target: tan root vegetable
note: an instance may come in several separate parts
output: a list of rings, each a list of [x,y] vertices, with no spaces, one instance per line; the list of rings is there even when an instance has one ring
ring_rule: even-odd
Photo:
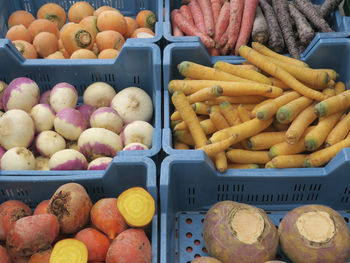
[[[111,30],[117,31],[121,34],[124,35],[126,32],[127,28],[127,24],[125,20],[123,15],[119,12],[109,10],[101,12],[97,18],[97,27],[98,27],[100,31]]]
[[[8,27],[10,28],[15,25],[19,25],[21,24],[28,28],[31,23],[35,20],[35,18],[30,12],[23,10],[17,10],[11,14],[8,20]]]
[[[95,54],[94,55],[93,51],[86,49],[80,49],[75,51],[74,51],[71,56],[70,58],[73,59],[95,59],[97,58]]]
[[[12,41],[17,40],[22,40],[26,41],[30,43],[32,42],[32,37],[29,31],[25,26],[21,24],[22,25],[16,25],[11,27],[6,34],[6,38]]]
[[[84,1],[80,1],[75,3],[69,8],[68,13],[68,17],[69,21],[73,22],[78,23],[85,17],[93,15],[94,11],[94,8],[88,3]]]
[[[93,16],[89,16],[84,18],[78,23],[81,25],[89,31],[93,36],[93,37],[97,37],[96,36],[99,31],[99,29],[97,27],[97,17]]]
[[[40,7],[37,13],[37,18],[40,19],[45,19],[49,20],[55,24],[59,29],[65,24],[67,18],[65,10],[62,7],[55,3],[46,3]]]
[[[102,51],[98,54],[98,59],[113,59],[117,58],[118,54],[119,56],[119,51],[115,49],[106,49]]]
[[[102,6],[100,7],[93,12],[93,15],[97,17],[104,11],[114,11],[118,12],[120,11],[115,8],[110,6]]]
[[[130,37],[133,38],[153,38],[155,35],[153,31],[147,28],[137,28],[131,35]]]
[[[85,48],[86,49],[91,49],[93,45],[94,39],[90,32],[87,30],[82,26],[78,24],[72,24],[67,27],[62,31],[61,35],[61,39],[63,46],[69,54],[72,54],[76,50]]]
[[[12,42],[19,52],[22,54],[25,59],[36,59],[37,57],[37,53],[33,45],[32,44],[22,40],[16,40]]]
[[[127,24],[127,27],[125,35],[124,33],[125,38],[129,38],[134,31],[138,28],[138,24],[137,24],[136,20],[131,17],[129,17],[125,16],[124,18]]]
[[[116,31],[111,30],[108,30],[100,32],[96,35],[96,43],[99,50],[100,51],[104,50],[105,49],[116,49],[120,51],[125,42],[123,35]]]
[[[53,53],[46,57],[44,58],[49,59],[66,59],[66,58],[61,51],[57,51]]]
[[[36,19],[38,20],[33,21],[28,28],[29,31],[33,38],[39,33],[42,32],[49,32],[55,34],[58,39],[59,37],[59,30],[54,23],[48,20],[44,19]]]
[[[36,35],[33,41],[33,45],[37,52],[41,57],[46,57],[58,51],[58,40],[56,36],[52,33],[46,32],[40,32],[40,33]]]

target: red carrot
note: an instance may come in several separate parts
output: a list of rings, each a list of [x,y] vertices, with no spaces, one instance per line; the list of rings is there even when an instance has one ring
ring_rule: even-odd
[[[214,34],[215,27],[214,22],[212,10],[210,0],[197,0],[202,12],[204,19],[205,26],[206,28],[206,32],[208,36],[212,37]]]
[[[178,12],[178,9],[173,9],[175,10],[171,11],[171,18],[172,28],[172,32],[173,36],[184,36],[183,32],[181,31],[177,25],[174,20],[174,12]]]
[[[221,37],[217,43],[216,41],[216,45],[215,47],[219,49],[222,49],[226,44],[228,40],[228,36],[229,32],[228,26],[226,30]]]
[[[189,7],[194,21],[194,25],[204,34],[206,34],[206,30],[205,26],[204,19],[201,9],[197,1],[198,0],[192,0],[188,5]]]
[[[228,28],[229,30],[228,40],[224,48],[227,50],[232,50],[234,47],[236,43],[238,36],[240,28],[242,17],[244,5],[244,1],[240,0],[231,0],[230,3],[230,19]]]
[[[192,25],[194,25],[195,24],[192,16],[191,11],[188,5],[182,5],[179,9],[180,13],[186,18],[187,18]]]
[[[182,32],[189,36],[199,36],[202,42],[207,48],[211,48],[214,47],[215,43],[213,39],[212,39],[208,36],[207,35],[202,33],[196,26],[190,24],[190,22],[178,11],[176,12],[174,12],[174,20]],[[192,3],[193,0],[190,2]]]
[[[219,56],[220,54],[219,50],[215,48],[212,48],[207,51],[209,52],[211,56]]]
[[[213,39],[217,43],[219,42],[222,36],[225,32],[226,31],[229,24],[230,14],[230,5],[229,1],[226,0],[221,9],[220,12],[218,19],[215,25],[215,31]]]
[[[223,2],[222,0],[211,0],[211,5],[213,16],[214,21],[214,25],[216,25],[220,12],[221,8],[222,8]],[[216,27],[215,28],[216,30]],[[214,33],[215,35],[215,32]]]
[[[235,48],[235,55],[239,54],[238,53],[238,50],[241,45],[246,45],[248,41],[251,34],[252,29],[254,21],[256,9],[258,4],[258,0],[245,0],[244,3],[244,8],[242,16],[245,18],[242,21],[238,37]]]

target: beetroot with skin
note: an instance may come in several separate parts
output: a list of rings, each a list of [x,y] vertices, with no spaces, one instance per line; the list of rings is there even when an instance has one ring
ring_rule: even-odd
[[[11,258],[9,254],[8,253],[6,248],[0,245],[0,262],[3,263],[11,263]]]
[[[212,206],[207,213],[203,225],[203,238],[205,245],[210,255],[225,263],[238,263],[245,262],[248,256],[251,263],[258,263],[274,259],[277,251],[278,243],[278,233],[275,226],[263,210],[250,205],[229,201],[221,201]]]
[[[23,201],[15,200],[10,200],[3,202],[0,206],[0,240],[6,240],[6,237],[9,230],[14,223],[20,218],[32,215],[32,211],[29,206],[22,202]]]
[[[6,241],[6,246],[11,252],[15,253],[20,256],[30,256],[41,250],[49,248],[54,241],[57,237],[59,233],[59,224],[56,216],[49,214],[42,214],[38,215],[35,215],[24,217],[16,221],[12,226],[9,231]]]
[[[106,258],[106,263],[131,263],[129,262],[138,263],[152,263],[152,249],[149,241],[144,231],[140,229],[131,228],[124,231],[115,238],[111,244],[108,250]]]
[[[81,229],[89,222],[90,216],[90,211],[92,206],[92,202],[84,187],[82,185],[75,183],[68,183],[59,187],[51,198],[48,207],[48,212],[57,216],[60,226],[60,232],[63,234],[73,234]]]
[[[53,249],[47,249],[47,250],[36,252],[38,253],[33,254],[30,258],[28,263],[49,263],[50,258],[52,250]]]
[[[329,207],[322,205],[305,205],[296,208],[287,213],[283,218],[279,225],[278,229],[282,251],[295,263],[316,263],[320,262],[335,263],[345,263],[350,257],[350,231],[343,217],[336,211]]]

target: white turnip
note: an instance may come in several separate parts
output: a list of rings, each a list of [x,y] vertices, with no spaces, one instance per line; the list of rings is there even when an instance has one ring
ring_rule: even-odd
[[[46,171],[50,170],[49,167],[49,158],[41,156],[39,156],[35,158],[35,170],[44,170]]]
[[[50,157],[56,152],[62,150],[66,148],[66,142],[63,137],[56,132],[51,130],[49,131],[44,131],[38,134],[35,141],[36,148],[39,153],[44,157]]]
[[[77,151],[72,149],[63,149],[53,154],[49,161],[49,166],[50,170],[86,170],[88,165],[87,161],[84,155]]]
[[[89,128],[82,133],[78,139],[78,143],[79,151],[85,155],[88,159],[92,160],[102,156],[113,157],[120,151],[122,150],[123,146],[121,137],[117,134],[109,130],[102,128]]]
[[[122,90],[115,95],[111,102],[111,106],[121,117],[125,123],[129,123],[136,120],[149,121],[151,120],[153,113],[153,106],[152,101],[149,95],[143,90],[137,87],[129,87]]]
[[[95,127],[104,128],[112,131],[118,134],[120,133],[123,127],[123,121],[118,114],[113,108],[107,107],[100,107],[92,113],[90,119],[90,123],[91,127]]]
[[[37,104],[31,109],[30,114],[34,122],[36,132],[39,132],[47,130],[51,130],[53,126],[55,117],[55,113],[51,106],[47,104]]]
[[[84,92],[83,96],[83,100],[84,104],[90,105],[94,107],[96,109],[100,107],[106,107],[110,106],[111,101],[116,94],[116,92],[112,86],[107,83],[103,82],[95,82],[91,84],[90,84]]]
[[[31,143],[34,137],[35,131],[35,127],[34,123],[32,119],[28,113],[22,110],[18,109],[14,109],[6,112],[0,119],[0,142],[1,146],[7,150],[14,147],[18,146],[28,147]]]
[[[250,262],[263,262],[274,259],[278,248],[278,233],[275,226],[264,210],[258,208],[247,204],[239,203],[232,201],[220,201],[210,208],[205,217],[203,224],[203,238],[205,246],[211,256],[216,258],[224,263],[236,263],[247,262],[248,257]]]
[[[99,157],[90,162],[87,169],[90,170],[105,170],[111,162],[114,159],[110,157]]]
[[[83,116],[87,124],[87,128],[90,128],[90,117],[93,112],[94,112],[95,108],[93,106],[85,104],[83,104],[81,105],[76,108]]]
[[[7,87],[7,84],[5,82],[1,81],[0,82],[0,110],[4,109],[3,104],[3,96],[4,92]]]
[[[39,99],[39,103],[44,104],[50,104],[50,96],[51,90],[48,90],[43,93],[41,95]]]
[[[149,148],[153,147],[152,146],[153,126],[148,123],[149,122],[143,121],[134,121],[126,125],[121,134],[123,141],[124,145],[127,145],[134,142],[144,144]]]
[[[19,77],[11,81],[8,86],[5,90],[2,97],[3,101],[3,106],[6,111],[13,109],[21,109],[27,112],[30,112],[31,108],[38,103],[40,95],[40,90],[36,82],[28,78],[24,77]]]
[[[67,108],[58,112],[54,120],[54,127],[56,131],[66,139],[71,140],[77,140],[81,134],[87,127],[86,121],[85,120],[82,114],[77,110],[73,108]]]
[[[136,143],[130,143],[126,145],[123,149],[125,151],[141,150],[148,150],[149,148],[145,145],[144,144],[135,142]]]
[[[68,83],[64,82],[55,85],[52,89],[50,95],[50,104],[55,111],[56,113],[64,109],[69,108],[75,108],[78,100],[78,93],[74,86]]]
[[[5,152],[5,153],[1,159],[1,169],[4,170],[34,170],[35,168],[35,158],[31,151],[24,147],[14,147],[9,150]]]
[[[350,257],[350,231],[343,217],[336,211],[329,207],[322,205],[303,205],[292,210],[285,215],[279,225],[278,231],[282,250],[294,263],[314,263],[318,262],[337,263],[345,263]]]

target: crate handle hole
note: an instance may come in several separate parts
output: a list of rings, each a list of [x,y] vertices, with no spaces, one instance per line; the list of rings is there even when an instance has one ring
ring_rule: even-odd
[[[198,246],[198,244],[199,246],[201,242],[199,241],[201,240],[194,240],[194,244]]]
[[[187,232],[186,235],[187,238],[191,238],[192,237],[192,233],[191,232]]]
[[[191,247],[186,247],[186,251],[189,253],[191,253],[193,250],[193,248]]]
[[[203,246],[202,250],[204,253],[208,253],[208,251],[205,246],[204,248]]]
[[[186,221],[187,224],[191,224],[192,223],[192,219],[191,218],[187,218]]]

